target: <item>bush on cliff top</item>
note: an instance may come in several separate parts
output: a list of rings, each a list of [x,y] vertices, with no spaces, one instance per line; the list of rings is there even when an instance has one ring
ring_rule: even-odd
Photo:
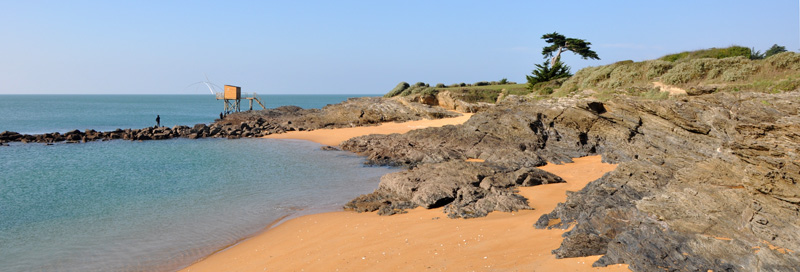
[[[757,73],[761,66],[759,61],[753,61],[743,57],[739,56],[738,57],[719,59],[695,59],[677,64],[661,77],[661,81],[667,84],[677,85],[696,81],[707,80],[720,80],[726,82],[730,82],[747,79],[748,77]]]
[[[400,82],[399,84],[388,93],[383,96],[388,98],[396,96],[400,94],[404,91],[410,87],[410,85],[406,82]]]
[[[406,82],[402,82],[384,96],[388,98],[398,96],[427,95],[436,95],[442,91],[448,91],[457,98],[469,103],[480,102],[484,102],[495,103],[500,93],[519,95],[524,95],[531,92],[525,89],[526,84],[517,84],[504,78],[499,81],[480,81],[473,84],[458,83],[447,86],[441,83],[437,84],[433,87],[423,82],[418,82],[413,85],[411,85]]]
[[[622,61],[610,65],[584,68],[579,71],[558,89],[554,91],[554,96],[565,96],[581,90],[591,89],[595,91],[625,93],[631,88],[638,88],[642,89],[653,88],[653,82],[660,81],[666,84],[687,88],[699,85],[720,85],[719,90],[746,90],[764,92],[786,91],[798,89],[796,82],[800,80],[800,54],[791,52],[785,52],[760,60],[754,60],[741,56],[717,59],[717,58],[684,59],[680,61],[672,62],[661,60],[652,60],[640,62]],[[641,95],[647,92],[633,92]]]
[[[751,49],[745,47],[739,46],[732,46],[727,48],[713,48],[701,50],[693,51],[689,51],[673,54],[667,55],[663,57],[659,58],[659,60],[667,61],[672,62],[690,60],[695,59],[708,58],[712,58],[719,59],[731,57],[742,56],[740,57],[750,58],[751,54]]]

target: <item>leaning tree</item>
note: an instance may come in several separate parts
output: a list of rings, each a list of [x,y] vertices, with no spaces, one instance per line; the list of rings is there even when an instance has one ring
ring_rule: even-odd
[[[545,34],[541,38],[551,45],[543,48],[542,54],[547,58],[551,58],[550,63],[551,67],[555,65],[557,60],[559,59],[562,52],[567,51],[571,51],[576,54],[580,55],[584,59],[590,59],[588,58],[599,60],[597,53],[590,49],[591,43],[582,39],[568,38],[554,31],[553,33]]]

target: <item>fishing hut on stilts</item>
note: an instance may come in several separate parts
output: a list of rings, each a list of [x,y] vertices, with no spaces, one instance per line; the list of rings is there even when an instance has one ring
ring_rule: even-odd
[[[249,101],[249,110],[253,110],[253,105],[254,101],[264,109],[266,109],[260,100],[256,93],[248,94],[247,93],[243,94],[241,92],[241,87],[229,85],[224,85],[224,93],[216,93],[216,100],[224,100],[224,109],[223,114],[227,115],[231,113],[241,111],[241,100],[244,99]]]

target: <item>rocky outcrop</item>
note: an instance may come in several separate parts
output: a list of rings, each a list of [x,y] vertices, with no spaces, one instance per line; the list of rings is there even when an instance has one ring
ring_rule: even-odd
[[[419,103],[427,105],[438,106],[448,110],[452,110],[460,112],[464,112],[473,113],[485,110],[495,105],[491,103],[481,102],[467,102],[464,96],[447,91],[442,91],[435,94],[415,94],[403,97],[397,97],[397,99],[402,99],[408,101]]]
[[[523,102],[519,97],[511,96],[502,105],[475,115],[463,125],[421,129],[398,135],[372,135],[354,138],[342,143],[342,149],[366,155],[369,164],[413,167],[420,164],[475,158],[497,163],[514,164],[526,167],[542,166],[548,161],[559,163],[564,162],[571,162],[571,158],[595,154],[597,143],[596,139],[589,139],[587,132],[593,123],[584,121],[595,114],[587,102],[577,106],[575,101],[563,102],[556,101],[546,105]],[[569,107],[573,107],[572,114],[563,114]]]
[[[59,142],[74,143],[101,140],[159,140],[177,138],[227,138],[260,137],[271,134],[289,131],[302,131],[319,129],[375,125],[382,122],[402,121],[445,118],[458,116],[459,114],[436,107],[406,101],[399,99],[388,99],[376,97],[365,98],[352,98],[340,104],[329,105],[321,109],[304,109],[294,106],[287,106],[259,111],[251,111],[231,114],[224,119],[211,124],[197,124],[192,127],[183,126],[167,127],[150,127],[139,129],[119,129],[112,131],[100,132],[93,130],[75,130],[62,134],[58,132],[34,135],[22,134],[7,131],[0,133],[0,146],[12,142],[29,143],[33,142],[50,144]]]
[[[389,99],[380,97],[363,97],[361,98],[351,98],[344,102],[326,106],[321,109],[304,109],[294,106],[286,106],[267,110],[242,112],[229,115],[223,123],[251,122],[262,119],[267,123],[272,124],[286,131],[350,127],[376,125],[383,122],[402,122],[414,120],[447,118],[459,116],[461,114],[451,112],[438,107],[411,102],[398,98]]]
[[[472,113],[484,110],[494,105],[493,104],[482,102],[475,102],[473,103],[467,102],[461,97],[448,91],[443,91],[436,94],[435,99],[436,105],[440,106],[447,109],[455,110],[461,112],[468,112]]]
[[[566,98],[537,101],[508,97],[496,107],[477,114],[464,125],[420,130],[401,135],[365,136],[346,141],[341,148],[366,155],[371,164],[406,166],[413,169],[403,174],[419,177],[412,195],[382,182],[380,194],[423,206],[425,197],[416,195],[428,178],[422,172],[430,165],[441,165],[469,158],[479,158],[506,168],[531,167],[550,162],[569,162],[570,158],[600,153],[606,162],[620,163],[617,169],[578,192],[570,194],[567,200],[537,222],[536,227],[572,228],[555,254],[559,258],[604,254],[595,266],[626,263],[635,271],[669,270],[674,271],[720,270],[729,271],[795,271],[800,265],[800,170],[800,91],[780,94],[736,93],[719,93],[657,101],[650,101],[627,97],[617,97],[608,101]],[[447,199],[453,198],[451,185],[428,185],[437,189],[431,195]],[[547,226],[552,219],[560,219],[558,224]]]
[[[469,218],[486,216],[490,211],[515,211],[523,209],[530,209],[526,199],[513,193],[515,186],[530,186],[544,184],[565,182],[560,178],[547,172],[535,168],[487,163],[477,163],[461,161],[450,161],[448,162],[424,164],[412,170],[388,174],[382,177],[379,188],[371,194],[356,199],[345,205],[345,208],[361,212],[379,211],[379,214],[388,215],[400,212],[404,209],[417,207],[434,208],[443,207],[449,218]]]

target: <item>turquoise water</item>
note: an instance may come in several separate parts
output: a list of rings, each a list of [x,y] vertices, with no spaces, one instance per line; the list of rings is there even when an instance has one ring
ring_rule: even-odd
[[[160,114],[162,126],[185,125],[189,126],[199,123],[211,123],[223,109],[223,103],[212,95],[0,95],[0,131],[15,131],[20,133],[35,134],[54,132],[65,132],[76,129],[80,130],[93,129],[100,131],[110,131],[119,128],[141,128],[155,125],[155,117]],[[286,105],[293,105],[305,108],[320,108],[328,104],[338,103],[356,95],[259,95],[265,107],[270,108]],[[248,107],[247,103],[243,102],[241,107]],[[254,105],[254,109],[261,109],[259,105]]]
[[[335,210],[357,195],[370,192],[377,187],[379,177],[395,170],[362,166],[363,159],[346,152],[321,151],[318,144],[293,140],[245,139],[204,139],[198,140],[175,139],[162,141],[113,141],[55,145],[17,144],[0,149],[0,271],[173,271],[261,230],[272,222],[288,215]],[[4,116],[3,122],[17,122]]]

